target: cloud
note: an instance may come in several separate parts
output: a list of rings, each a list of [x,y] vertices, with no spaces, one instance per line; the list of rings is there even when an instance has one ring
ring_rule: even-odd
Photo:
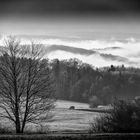
[[[44,39],[36,38],[36,39],[35,43],[44,45],[44,46],[46,50],[47,57],[51,58],[58,58],[62,59],[75,58],[73,57],[80,59],[84,62],[97,66],[106,66],[112,64],[116,65],[120,65],[123,64],[127,66],[131,66],[140,67],[140,41],[135,39],[131,37],[130,39],[126,39],[125,41],[111,40],[86,40],[82,40],[76,39],[78,40],[64,39],[60,39],[54,38],[48,39],[42,38]],[[30,39],[21,38],[21,45],[26,44],[30,44]],[[4,39],[4,37],[2,37],[0,41],[0,45],[1,45]]]
[[[102,51],[115,50],[123,49],[120,47],[109,47],[105,48],[95,48],[91,50],[100,51]]]
[[[124,57],[114,55],[110,54],[104,54],[102,53],[99,55],[105,59],[114,61],[118,61],[124,63],[129,63],[129,59]]]
[[[76,54],[85,55],[92,55],[98,53],[96,51],[84,49],[83,48],[79,48],[67,46],[59,45],[52,45],[46,48],[46,52],[49,53],[55,51],[63,51],[72,53]]]
[[[98,67],[109,66],[113,64],[114,65],[120,65],[125,64],[125,66],[130,66],[130,64],[122,62],[115,60],[110,59],[106,59],[98,54],[90,55],[89,56],[77,54],[72,53],[63,51],[55,51],[50,53],[46,56],[51,59],[57,59],[55,58],[62,60],[64,59],[77,58],[81,60],[86,63],[90,64],[96,67]],[[132,63],[131,66],[133,65]]]
[[[130,57],[140,58],[140,51],[137,52],[132,54],[130,54]]]
[[[53,40],[49,41],[48,45],[57,44],[57,42],[58,41],[59,47],[60,48],[56,50],[60,50],[66,53],[67,52],[77,54],[77,58],[81,58],[81,57],[85,58],[85,56],[86,56],[92,60],[87,62],[90,63],[94,64],[93,59],[95,59],[95,57],[98,58],[98,61],[96,60],[98,63],[99,59],[102,60],[106,61],[105,62],[101,64],[104,65],[108,63],[108,66],[112,61],[112,64],[116,64],[116,65],[120,64],[124,64],[128,66],[131,66],[140,67],[140,45],[140,41],[135,39],[131,37],[130,39],[126,39],[125,41],[118,41],[114,40],[112,41],[94,40],[70,41],[59,40],[56,41],[56,39],[53,43]],[[64,45],[63,48],[63,50],[60,46]],[[86,58],[87,59],[82,59],[84,60],[88,59]],[[57,48],[52,48],[55,49]],[[81,55],[80,57],[78,56]],[[45,42],[47,43],[47,41]],[[116,47],[113,47],[114,46]],[[69,47],[71,48],[68,48]]]
[[[73,55],[77,54],[83,56],[88,56],[86,57],[91,56],[95,56],[93,57],[97,56],[101,56],[99,57],[105,60],[111,61],[115,61],[124,63],[129,64],[134,62],[130,62],[129,59],[124,57],[110,54],[104,53],[99,52],[100,49],[98,49],[98,51],[89,50],[81,48],[77,48],[68,46],[58,45],[53,45],[48,47],[47,46],[46,51],[48,54],[51,53],[58,51],[61,52],[75,54]],[[115,47],[109,47],[111,48],[106,49],[108,48],[104,48],[105,50],[116,49],[121,49],[118,47],[113,48]]]

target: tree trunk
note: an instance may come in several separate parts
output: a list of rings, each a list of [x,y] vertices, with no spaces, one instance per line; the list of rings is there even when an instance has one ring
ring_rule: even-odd
[[[19,114],[19,110],[18,101],[16,101],[15,107],[16,105],[15,110],[16,115],[15,113],[16,120],[15,125],[16,123],[16,133],[21,133],[20,119]]]
[[[21,130],[20,125],[20,121],[18,120],[16,120],[16,133],[22,133]]]
[[[22,125],[21,132],[22,134],[24,131],[26,120],[24,120]]]

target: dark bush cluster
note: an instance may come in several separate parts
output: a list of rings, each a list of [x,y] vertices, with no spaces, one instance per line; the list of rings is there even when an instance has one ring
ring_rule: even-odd
[[[91,123],[91,128],[90,132],[108,132],[127,133],[132,132],[136,133],[140,132],[140,104],[138,102],[134,101],[133,101],[115,100],[113,104],[113,109],[110,113],[102,115],[99,117],[95,119],[93,123]]]
[[[0,134],[12,134],[13,132],[13,130],[9,127],[3,126],[5,125],[0,124]]]

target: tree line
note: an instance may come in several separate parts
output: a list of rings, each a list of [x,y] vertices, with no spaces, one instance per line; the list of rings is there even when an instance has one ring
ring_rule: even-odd
[[[112,65],[107,67],[97,68],[96,68],[77,59],[61,60],[56,59],[49,62],[52,69],[54,78],[55,79],[56,93],[56,98],[60,99],[76,101],[81,102],[89,102],[93,103],[94,102],[96,107],[96,102],[98,102],[98,104],[104,104],[102,105],[110,104],[113,100],[115,98],[129,99],[133,99],[134,97],[139,95],[140,91],[140,69],[136,68],[121,66],[114,66]]]

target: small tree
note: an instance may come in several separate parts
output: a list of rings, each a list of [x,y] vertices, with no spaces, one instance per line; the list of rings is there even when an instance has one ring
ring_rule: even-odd
[[[102,88],[100,97],[104,105],[106,105],[112,102],[112,96],[111,96],[113,92],[111,88],[111,86],[106,86]]]
[[[11,37],[5,42],[5,46],[1,47],[0,54],[0,108],[2,108],[4,113],[0,113],[0,117],[2,117],[6,118],[11,121],[15,124],[16,132],[17,133],[23,133],[24,131],[25,125],[28,123],[39,123],[44,120],[48,119],[48,112],[53,106],[53,104],[54,100],[52,99],[53,89],[53,83],[51,79],[51,73],[49,68],[47,62],[42,60],[44,52],[43,48],[39,45],[32,44],[27,46],[20,45],[20,42],[15,39],[16,38]]]
[[[92,96],[89,100],[90,108],[94,108],[97,107],[97,106],[102,104],[101,100],[96,96]]]

